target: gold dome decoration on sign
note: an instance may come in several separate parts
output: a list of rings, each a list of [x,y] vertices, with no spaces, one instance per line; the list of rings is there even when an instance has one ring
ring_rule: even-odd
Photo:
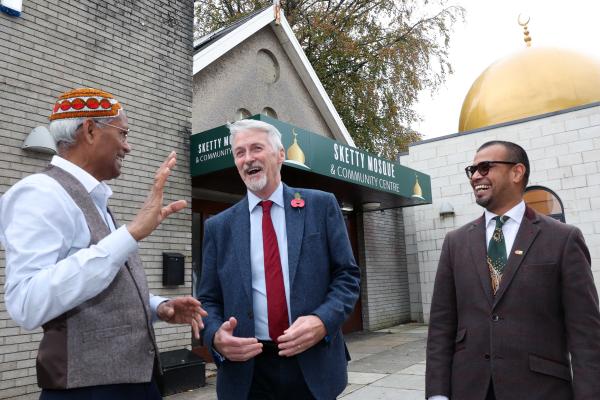
[[[419,183],[418,177],[415,173],[415,183],[413,187],[413,193],[411,197],[416,198],[418,198],[424,200],[423,196],[422,189]]]
[[[459,133],[492,125],[544,114],[600,101],[600,61],[575,51],[555,48],[528,47],[493,63],[475,80],[466,96],[462,106],[459,123]],[[525,43],[529,46],[531,42],[527,25],[529,18],[524,22],[519,17],[519,24],[524,27]]]
[[[305,163],[305,156],[303,151],[299,145],[297,141],[297,134],[295,129],[296,128],[292,129],[293,137],[293,142],[291,146],[287,150],[287,158],[285,162],[300,166],[305,168],[310,169]]]

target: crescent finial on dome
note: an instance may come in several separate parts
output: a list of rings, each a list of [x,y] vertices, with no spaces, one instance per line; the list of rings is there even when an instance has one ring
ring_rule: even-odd
[[[459,120],[459,133],[533,117],[541,116],[545,114],[600,102],[600,60],[574,50],[540,46],[524,48],[497,60],[487,67],[472,84],[463,102]],[[519,25],[526,27],[530,21],[528,16],[519,15]],[[527,39],[529,32],[525,30]]]
[[[519,14],[518,17],[518,24],[523,27],[524,35],[524,40],[526,44],[527,47],[531,47],[531,41],[532,39],[529,32],[528,28],[528,24],[530,21],[530,16]]]

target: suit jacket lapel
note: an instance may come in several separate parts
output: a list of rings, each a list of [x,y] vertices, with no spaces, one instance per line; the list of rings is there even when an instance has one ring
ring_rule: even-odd
[[[497,292],[494,301],[494,307],[498,304],[511,282],[519,268],[529,248],[538,234],[540,229],[537,225],[539,218],[531,208],[527,207],[512,248],[510,251],[506,266]],[[515,254],[515,250],[520,250],[520,254]]]
[[[250,260],[250,237],[251,233],[250,228],[250,215],[247,195],[236,207],[236,212],[233,218],[236,225],[231,227],[236,231],[232,235],[235,239],[233,245],[236,249],[238,260],[239,271],[242,285],[249,301],[252,302],[252,277]]]
[[[284,203],[288,249],[288,264],[289,272],[290,288],[293,287],[294,278],[297,270],[304,231],[305,208],[291,208],[291,202],[294,197],[294,193],[298,191],[291,188],[284,184]],[[309,207],[311,205],[306,202],[305,207]]]
[[[472,263],[475,267],[479,276],[482,288],[489,303],[492,307],[494,297],[492,292],[490,275],[487,264],[486,233],[485,228],[485,218],[482,216],[473,223],[468,232],[469,237],[468,241],[472,259]]]

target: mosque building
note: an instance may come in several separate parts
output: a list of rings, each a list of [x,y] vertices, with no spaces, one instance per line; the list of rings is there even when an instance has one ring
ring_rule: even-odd
[[[143,203],[156,169],[171,150],[177,151],[177,166],[172,170],[165,193],[165,202],[186,198],[191,206],[167,219],[139,247],[150,291],[168,297],[194,294],[202,271],[202,232],[205,219],[237,202],[246,192],[233,163],[226,122],[251,117],[272,123],[282,132],[287,159],[282,169],[283,181],[293,187],[316,188],[334,193],[344,214],[344,221],[361,273],[361,296],[343,331],[376,330],[411,321],[408,266],[405,248],[404,209],[423,206],[432,202],[430,177],[418,170],[358,149],[283,15],[268,7],[193,42],[193,0],[166,3],[159,0],[98,2],[26,0],[17,14],[0,9],[1,38],[0,51],[5,55],[0,62],[0,196],[24,176],[43,170],[57,149],[47,130],[48,117],[59,93],[78,87],[96,87],[112,93],[126,109],[131,131],[127,139],[133,151],[126,157],[121,176],[109,183],[114,193],[109,203],[118,223],[130,221]],[[30,400],[39,398],[35,365],[42,329],[26,330],[15,323],[6,310],[0,289],[0,399]],[[161,357],[191,350],[208,358],[205,346],[192,340],[190,327],[157,322],[155,330]],[[0,283],[4,282],[6,259],[4,249],[0,249]]]
[[[282,168],[282,180],[289,186],[325,190],[335,195],[342,209],[347,230],[361,273],[361,296],[343,329],[344,333],[362,330],[377,330],[410,321],[409,277],[404,242],[403,210],[407,207],[420,207],[431,202],[430,177],[405,165],[386,160],[357,148],[314,71],[283,14],[277,16],[270,7],[251,14],[229,26],[200,38],[195,44],[193,75],[192,134],[190,140],[190,158],[192,181],[192,245],[193,289],[201,277],[201,246],[204,219],[229,207],[247,192],[234,165],[228,141],[229,133],[224,122],[253,117],[271,123],[279,129],[286,152],[286,159]],[[205,358],[210,357],[204,346],[195,346],[195,350]]]
[[[132,130],[128,140],[133,148],[125,163],[122,176],[110,183],[115,193],[109,202],[118,222],[130,221],[143,203],[157,167],[171,150],[178,151],[178,162],[169,179],[165,200],[187,199],[192,206],[168,219],[148,238],[140,243],[140,251],[151,292],[167,297],[194,294],[201,272],[202,229],[205,219],[237,202],[246,191],[233,165],[226,122],[251,117],[272,123],[282,132],[287,159],[282,169],[283,180],[291,186],[317,188],[334,193],[343,211],[346,226],[362,275],[360,299],[344,330],[377,330],[410,321],[427,321],[436,269],[444,234],[481,215],[464,172],[479,145],[494,138],[517,142],[527,150],[533,166],[526,201],[539,211],[581,228],[591,250],[596,281],[600,282],[600,63],[585,56],[565,50],[530,47],[494,63],[475,81],[464,102],[458,133],[416,143],[396,161],[386,160],[357,148],[284,17],[268,7],[193,42],[193,0],[166,3],[159,0],[98,2],[26,0],[17,12],[1,9],[0,66],[0,195],[18,180],[45,167],[56,149],[46,130],[47,118],[58,94],[76,87],[99,87],[115,95],[125,107]],[[28,331],[16,325],[7,313],[0,285],[0,399],[38,399],[35,364],[42,329]],[[189,327],[156,323],[155,328],[160,354],[186,349],[203,355],[204,347],[192,341]],[[4,283],[6,257],[0,248],[0,283]]]
[[[524,28],[526,48],[494,62],[474,81],[463,102],[457,133],[412,144],[406,154],[400,156],[400,163],[417,169],[431,176],[432,204],[416,208],[404,209],[405,237],[410,284],[411,311],[413,319],[428,321],[434,281],[443,241],[446,233],[465,224],[481,215],[483,210],[475,202],[471,187],[464,171],[464,167],[471,164],[478,147],[489,140],[503,140],[515,142],[527,151],[531,166],[531,175],[525,197],[527,204],[539,212],[576,226],[582,230],[592,258],[592,267],[597,287],[600,283],[600,62],[583,54],[566,49],[538,47],[532,41],[525,23]]]

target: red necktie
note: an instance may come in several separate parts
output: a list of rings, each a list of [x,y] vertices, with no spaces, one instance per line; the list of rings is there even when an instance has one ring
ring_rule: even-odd
[[[276,234],[272,222],[270,212],[273,201],[262,201],[261,204],[263,210],[262,221],[263,246],[265,278],[267,297],[268,321],[269,335],[273,341],[277,341],[277,339],[289,325],[288,312],[282,270],[281,263]]]

